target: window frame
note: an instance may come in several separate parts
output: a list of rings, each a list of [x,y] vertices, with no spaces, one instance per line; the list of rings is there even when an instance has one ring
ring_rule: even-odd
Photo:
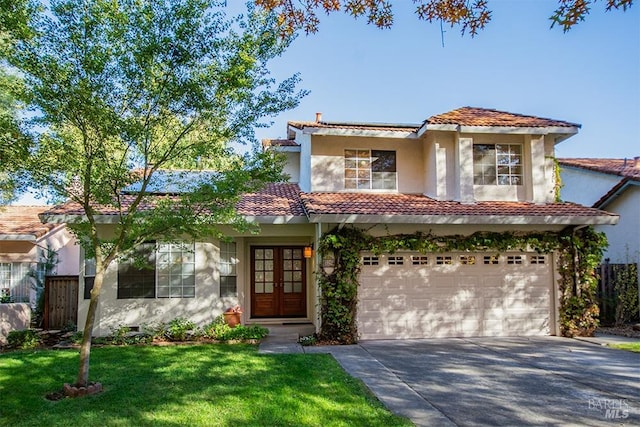
[[[397,150],[361,149],[344,148],[343,180],[344,190],[357,191],[367,190],[380,191],[397,191],[398,187],[397,160]],[[384,156],[390,156],[385,162],[375,163]]]
[[[221,298],[227,297],[234,298],[238,297],[237,280],[237,266],[239,263],[237,256],[237,246],[235,241],[229,242],[221,241],[219,249],[220,253],[219,258],[220,284],[220,288],[219,290]]]
[[[474,185],[493,186],[524,186],[524,147],[522,143],[478,143],[473,145],[473,179]],[[481,152],[481,147],[485,147],[483,152]]]
[[[149,257],[150,266],[137,266],[131,262],[131,256],[121,258],[118,262],[117,270],[117,299],[161,299],[196,298],[195,242],[158,242],[154,241],[144,243],[134,250],[141,252],[145,250],[149,252],[140,255],[144,257]],[[122,283],[127,279],[127,274],[143,283]],[[85,282],[85,298],[87,294],[87,287]],[[152,278],[152,287],[150,278]]]

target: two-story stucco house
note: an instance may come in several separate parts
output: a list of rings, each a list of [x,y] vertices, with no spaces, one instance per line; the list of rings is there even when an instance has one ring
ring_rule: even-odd
[[[640,263],[640,156],[633,159],[584,158],[568,158],[558,159],[561,166],[561,178],[563,185],[561,192],[562,199],[605,210],[621,215],[618,224],[614,226],[608,225],[600,225],[595,227],[607,235],[609,246],[605,253],[603,258],[609,258],[611,263],[618,264]]]
[[[206,241],[180,244],[150,243],[148,250],[157,267],[145,276],[124,262],[109,269],[97,315],[96,334],[109,334],[109,328],[120,324],[135,326],[184,316],[202,324],[232,305],[241,304],[245,324],[313,323],[319,328],[317,277],[318,259],[310,250],[326,232],[341,226],[364,227],[372,234],[430,232],[437,235],[470,234],[479,231],[555,231],[585,225],[615,224],[618,216],[576,204],[555,202],[554,145],[578,133],[578,124],[486,109],[465,107],[429,118],[419,124],[393,124],[326,122],[318,115],[313,122],[288,122],[286,138],[264,141],[265,148],[285,153],[291,182],[272,184],[259,193],[245,195],[238,206],[238,211],[261,226],[259,235],[241,235],[228,230],[233,242]],[[501,253],[477,251],[458,253],[426,253],[362,254],[357,320],[361,339],[417,337],[538,335],[558,334],[558,294],[555,255],[524,252]],[[83,324],[88,302],[80,290],[79,325]],[[51,211],[49,217],[72,214],[64,206]]]

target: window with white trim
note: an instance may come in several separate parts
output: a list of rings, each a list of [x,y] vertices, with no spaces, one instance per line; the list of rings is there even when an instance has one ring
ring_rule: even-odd
[[[195,298],[195,252],[193,243],[174,242],[170,243],[158,242],[148,242],[137,247],[127,258],[121,259],[118,265],[118,284],[117,295],[118,299],[145,298]]]
[[[389,256],[388,259],[388,264],[391,265],[404,265],[404,257],[402,256]]]
[[[84,263],[84,271],[83,275],[84,283],[84,299],[90,299],[91,297],[90,293],[93,288],[95,280],[96,268],[95,258],[85,258]]]
[[[519,265],[523,264],[523,257],[520,255],[511,255],[507,256],[507,264],[515,265]]]
[[[452,257],[450,256],[437,256],[436,259],[436,264],[439,265],[451,265],[452,263]]]
[[[3,299],[7,299],[11,302],[29,302],[30,296],[31,282],[28,275],[30,264],[26,263],[14,262],[16,263],[0,263],[0,295]]]
[[[428,265],[428,257],[426,256],[413,256],[411,257],[412,261],[412,264],[415,265]]]
[[[484,256],[483,259],[483,263],[486,265],[495,265],[499,264],[499,257],[496,255],[490,255],[488,256]]]
[[[523,179],[522,144],[473,144],[473,151],[474,179],[474,185],[523,185]]]
[[[396,151],[386,150],[350,149],[346,149],[344,153],[344,175],[345,179],[344,183],[345,189],[361,189],[397,190]]]
[[[238,262],[236,250],[236,242],[220,242],[220,297],[237,297],[237,267]]]
[[[460,258],[460,263],[463,265],[475,265],[476,263],[476,257],[473,255],[461,255]]]
[[[545,256],[543,255],[531,255],[530,258],[530,264],[535,265],[545,264],[546,262]]]
[[[362,259],[362,261],[363,265],[368,266],[372,266],[379,265],[379,257],[377,256],[364,256]]]

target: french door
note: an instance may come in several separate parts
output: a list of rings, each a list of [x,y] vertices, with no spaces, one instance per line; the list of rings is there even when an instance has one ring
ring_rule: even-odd
[[[303,247],[297,246],[257,246],[251,248],[251,303],[252,317],[306,317],[306,261],[303,255]]]

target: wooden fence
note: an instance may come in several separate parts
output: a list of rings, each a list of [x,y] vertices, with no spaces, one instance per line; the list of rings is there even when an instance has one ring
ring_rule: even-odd
[[[621,292],[625,292],[629,287],[638,289],[638,281],[637,268],[636,264],[617,264],[605,263],[600,265],[599,270],[599,282],[597,295],[600,311],[600,323],[603,325],[612,325],[619,321],[622,314],[620,310],[618,297]],[[636,292],[636,299],[635,303],[638,304]]]
[[[78,293],[79,285],[78,276],[47,276],[45,282],[44,328],[49,330],[54,329],[61,329],[71,324],[77,324]]]

